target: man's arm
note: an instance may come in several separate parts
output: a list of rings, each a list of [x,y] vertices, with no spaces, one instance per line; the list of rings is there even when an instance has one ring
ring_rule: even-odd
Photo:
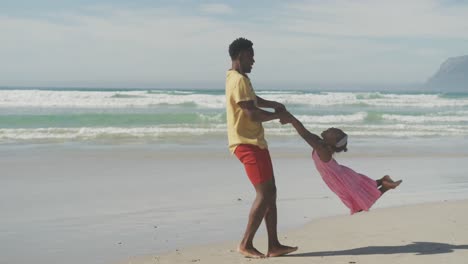
[[[258,122],[265,122],[286,117],[286,113],[288,113],[284,111],[282,112],[274,112],[274,113],[266,111],[261,109],[256,106],[253,100],[248,100],[250,101],[242,101],[237,104],[242,108],[242,109],[245,114],[253,121]],[[258,100],[257,103],[258,105]]]
[[[284,105],[280,103],[279,102],[266,100],[258,96],[256,96],[257,100],[257,103],[258,107],[265,108],[270,108],[275,109],[275,112],[279,112],[287,110],[286,109]]]

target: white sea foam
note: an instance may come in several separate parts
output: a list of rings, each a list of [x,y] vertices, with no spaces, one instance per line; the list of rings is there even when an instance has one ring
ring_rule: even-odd
[[[206,128],[182,127],[134,127],[130,128],[114,127],[107,127],[97,128],[93,127],[71,128],[47,128],[25,129],[0,129],[0,140],[6,141],[13,140],[78,140],[101,139],[132,138],[152,138],[156,139],[162,137],[181,136],[179,135],[192,136],[214,134],[218,134],[226,131],[225,127],[214,126]]]
[[[208,122],[212,122],[217,123],[222,122],[226,122],[226,121],[225,117],[223,113],[219,113],[219,114],[212,115],[202,114],[197,114],[198,117],[202,120]]]
[[[437,122],[468,122],[468,115],[463,116],[443,115],[404,115],[382,114],[382,118],[387,120],[403,122],[408,123],[416,123]]]
[[[269,100],[282,102],[286,105],[328,106],[349,105],[365,105],[375,107],[401,107],[422,108],[459,107],[468,106],[468,98],[460,98],[456,99],[452,98],[445,98],[435,94],[393,94],[371,93],[357,93],[339,92],[317,93],[286,93],[279,92],[275,93],[266,93],[261,95]]]
[[[360,112],[356,113],[347,115],[300,115],[296,116],[301,122],[306,123],[327,123],[331,124],[336,123],[349,123],[360,122],[364,121],[367,116],[367,112]]]
[[[309,94],[301,94],[294,93],[290,94],[270,94],[263,96],[269,100],[278,101],[283,103],[286,105],[300,105],[321,106],[344,105],[349,105],[358,104],[359,101],[353,93],[331,93]]]
[[[169,105],[192,104],[208,108],[223,108],[225,104],[225,99],[224,95],[197,94],[191,93],[186,94],[160,93],[148,93],[145,91],[61,91],[36,90],[0,90],[0,107],[30,107],[53,108],[121,108],[144,107],[152,107],[160,105]]]
[[[204,108],[212,108],[221,109],[225,107],[225,94],[211,94],[192,92],[167,92],[161,91],[148,93],[147,91],[60,91],[38,90],[0,90],[0,107],[18,107],[65,108],[121,108],[144,107],[155,107],[167,105],[192,105]],[[468,106],[468,98],[445,98],[435,94],[419,94],[415,95],[401,94],[355,93],[344,92],[314,93],[288,92],[259,92],[263,98],[281,102],[286,105],[323,106],[346,105],[365,105],[379,107],[406,107],[423,108],[446,107],[459,107]]]
[[[381,98],[365,99],[359,100],[363,103],[372,106],[400,107],[427,108],[453,107],[468,106],[468,99],[464,98],[456,99],[444,98],[434,94],[419,94],[415,95],[399,94],[383,94]]]
[[[203,127],[196,127],[188,125],[182,126],[138,127],[124,128],[126,127],[92,127],[70,128],[59,128],[9,129],[6,128],[0,129],[0,142],[17,141],[45,141],[76,140],[80,141],[95,140],[101,140],[139,139],[144,138],[155,140],[164,140],[168,138],[175,138],[196,139],[196,137],[217,136],[223,137],[226,136],[226,124],[216,124]],[[468,131],[465,126],[447,125],[429,125],[407,124],[385,125],[356,125],[352,123],[344,123],[337,126],[353,136],[381,136],[392,137],[425,136],[468,136]],[[266,136],[297,136],[296,132],[290,125],[281,126],[278,122],[265,124]],[[324,123],[311,122],[305,124],[310,131],[317,134],[331,126],[330,124]]]

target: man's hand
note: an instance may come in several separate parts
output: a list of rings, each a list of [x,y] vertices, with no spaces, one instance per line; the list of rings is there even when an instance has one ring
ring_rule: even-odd
[[[286,107],[282,104],[277,102],[274,103],[276,103],[274,109],[276,114],[277,113],[278,113],[286,111]]]

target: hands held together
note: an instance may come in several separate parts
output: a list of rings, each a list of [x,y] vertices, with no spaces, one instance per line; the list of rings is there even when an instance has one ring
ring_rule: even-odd
[[[276,112],[279,116],[280,123],[283,125],[290,123],[292,123],[295,119],[295,118],[291,113],[286,110],[285,106],[279,103],[278,107],[275,108],[275,114]]]

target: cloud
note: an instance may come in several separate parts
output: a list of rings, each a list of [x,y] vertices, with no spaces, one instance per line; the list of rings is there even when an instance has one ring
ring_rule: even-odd
[[[468,23],[460,10],[444,6],[436,9],[435,2],[414,0],[406,4],[398,2],[379,2],[382,6],[364,1],[298,2],[241,19],[226,19],[222,16],[212,16],[215,9],[218,13],[226,7],[212,9],[211,13],[203,15],[174,7],[148,8],[118,8],[106,6],[90,7],[90,12],[73,12],[43,15],[35,18],[0,16],[0,30],[2,37],[0,44],[0,56],[3,62],[0,66],[0,85],[13,84],[33,85],[39,83],[55,82],[70,84],[79,83],[146,84],[211,82],[222,88],[224,72],[230,65],[227,48],[232,39],[242,36],[253,40],[256,51],[256,62],[254,66],[255,82],[301,83],[314,82],[401,82],[425,80],[446,57],[468,52],[465,27]],[[401,19],[387,20],[398,12]],[[421,21],[407,26],[417,16]],[[409,10],[396,12],[404,6]],[[443,38],[444,43],[436,41]]]
[[[332,1],[311,1],[297,2],[283,6],[286,23],[281,26],[287,31],[314,34],[360,37],[446,37],[461,38],[468,39],[468,15],[468,5],[443,5],[442,1],[426,0],[415,0],[411,1],[397,0],[392,1],[376,0],[359,0],[355,1],[339,0]]]
[[[233,10],[229,5],[225,4],[204,4],[200,6],[200,10],[205,13],[214,14],[228,14],[233,12]]]
[[[101,81],[118,80],[148,82],[166,82],[172,80],[199,80],[210,79],[203,72],[224,69],[228,57],[225,50],[219,48],[226,46],[227,38],[223,42],[221,37],[230,35],[209,18],[194,16],[180,16],[170,12],[158,10],[114,10],[103,16],[91,16],[76,14],[69,14],[53,17],[49,20],[0,17],[0,30],[4,40],[0,44],[0,54],[3,62],[0,68],[0,80],[13,82],[23,80],[25,75],[30,80],[78,81]],[[213,41],[215,34],[219,43]]]

